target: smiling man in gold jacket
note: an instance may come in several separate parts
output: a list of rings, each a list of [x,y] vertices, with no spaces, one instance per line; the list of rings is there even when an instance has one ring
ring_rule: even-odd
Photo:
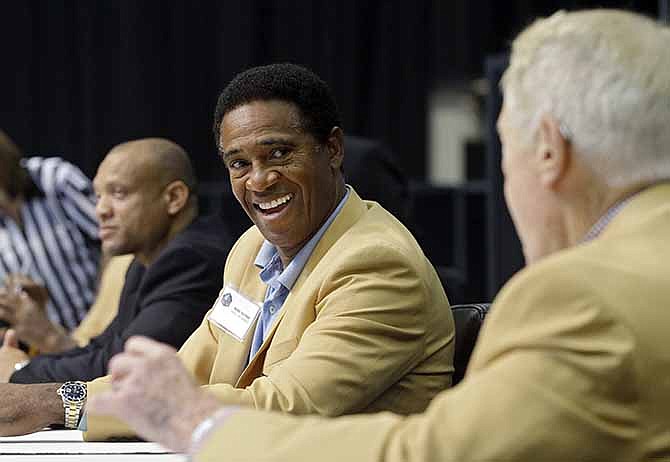
[[[118,407],[141,433],[179,450],[190,449],[196,461],[423,461],[611,461],[670,460],[670,349],[667,342],[670,323],[670,155],[670,33],[667,28],[631,13],[607,9],[558,14],[534,24],[517,38],[503,82],[505,101],[497,126],[502,139],[506,199],[521,239],[528,266],[502,289],[483,328],[465,379],[457,386],[438,395],[424,413],[406,417],[388,413],[332,419],[291,416],[231,408],[201,412],[199,424],[190,427],[177,424],[194,420],[185,409],[203,408],[210,398],[187,381],[174,378],[188,376],[178,362],[167,364],[166,355],[151,340],[131,340],[112,370],[119,374],[118,389],[91,404],[93,409]],[[139,389],[129,378],[162,363],[165,369],[151,378],[155,386],[164,386],[185,399],[179,402],[155,395],[153,405],[143,409],[137,405],[152,392]],[[156,418],[155,406],[163,410],[163,419]]]
[[[449,305],[434,269],[406,228],[378,204],[361,200],[353,189],[344,184],[342,132],[334,104],[326,85],[305,68],[286,64],[255,68],[242,73],[222,92],[214,119],[222,159],[229,172],[233,192],[255,225],[240,238],[231,252],[224,271],[224,287],[215,306],[178,354],[197,382],[221,403],[301,414],[317,414],[327,416],[387,410],[403,414],[421,412],[438,393],[451,384],[454,330]],[[90,414],[86,439],[95,440],[128,433],[111,419]],[[226,321],[224,298],[243,309],[249,308],[247,333],[236,332]],[[89,393],[94,396],[107,387],[107,379],[89,383]],[[256,306],[261,306],[255,326],[252,322]]]
[[[177,355],[168,347],[161,348],[190,371],[189,377],[214,401],[206,406],[212,411],[220,404],[248,406],[260,409],[327,416],[387,410],[402,414],[422,412],[433,397],[450,385],[453,368],[454,325],[449,304],[435,271],[408,230],[377,203],[364,201],[344,181],[342,132],[334,101],[326,84],[308,70],[288,63],[250,69],[237,76],[221,93],[215,116],[215,131],[222,159],[228,169],[234,194],[255,225],[235,243],[226,262],[222,291],[204,320]],[[63,403],[48,386],[31,395],[24,389],[7,389],[9,406],[0,406],[0,434],[19,434],[63,421]],[[90,413],[80,425],[89,441],[134,434],[117,419]],[[94,397],[109,389],[110,376],[88,383],[88,395]],[[171,394],[170,387],[155,387],[150,382],[155,371],[147,369],[142,375],[149,389]],[[117,370],[112,380],[134,379]],[[203,410],[192,408],[194,418]],[[170,361],[155,366],[162,370]]]

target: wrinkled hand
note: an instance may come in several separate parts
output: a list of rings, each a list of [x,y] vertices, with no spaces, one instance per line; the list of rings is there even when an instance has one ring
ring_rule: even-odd
[[[124,352],[113,357],[109,364],[112,386],[111,390],[100,395],[92,397],[87,404],[87,412],[100,414],[111,415],[127,423],[139,435],[146,439],[157,442],[175,451],[184,452],[188,449],[192,432],[199,423],[222,407],[217,399],[201,390],[195,383],[177,356],[174,348],[145,337],[132,337],[126,342]]]
[[[8,383],[11,376],[14,373],[16,364],[30,359],[26,353],[19,349],[18,344],[18,340],[15,332],[10,328],[5,334],[2,346],[0,348],[0,383]]]
[[[47,353],[60,352],[76,346],[73,340],[69,338],[62,328],[52,323],[47,317],[45,308],[48,300],[48,293],[46,289],[29,278],[22,275],[10,275],[5,289],[0,289],[0,318],[8,322],[16,332],[19,339],[37,348],[42,352]]]
[[[33,384],[29,385],[15,384],[0,384],[0,436],[11,436],[22,435],[38,431],[51,424],[64,424],[64,413],[62,401],[56,392],[60,385],[51,383],[52,384]]]

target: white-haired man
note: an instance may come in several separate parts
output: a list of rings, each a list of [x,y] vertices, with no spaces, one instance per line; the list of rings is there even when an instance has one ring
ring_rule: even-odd
[[[305,418],[226,408],[196,413],[210,398],[193,386],[177,361],[160,346],[144,339],[131,339],[125,353],[111,362],[116,389],[91,404],[91,408],[123,416],[144,435],[181,450],[191,448],[196,460],[275,461],[315,460],[324,461],[593,460],[622,461],[670,459],[670,352],[667,346],[670,291],[670,245],[670,128],[670,31],[648,19],[621,11],[601,10],[556,14],[529,27],[514,42],[510,66],[503,79],[505,102],[498,124],[504,148],[505,193],[529,266],[514,277],[496,298],[463,383],[437,396],[425,413],[407,417],[385,414],[332,419]],[[150,374],[158,386],[139,388],[139,374]],[[153,404],[139,407],[150,396]],[[171,394],[159,391],[172,385]]]

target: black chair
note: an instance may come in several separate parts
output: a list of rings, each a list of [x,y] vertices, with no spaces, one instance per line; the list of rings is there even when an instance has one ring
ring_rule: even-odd
[[[396,163],[394,153],[384,144],[376,140],[356,136],[346,135],[344,139],[344,170],[346,182],[355,188],[360,197],[380,203],[385,209],[404,222],[407,216],[408,196],[408,181],[403,172]]]
[[[453,305],[451,308],[455,323],[455,345],[454,366],[455,370],[452,381],[452,386],[455,385],[463,379],[468,365],[470,356],[472,352],[476,342],[480,328],[489,309],[490,304],[465,304],[461,305]]]

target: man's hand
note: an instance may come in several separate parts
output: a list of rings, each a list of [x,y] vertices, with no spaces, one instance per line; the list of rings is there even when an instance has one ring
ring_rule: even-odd
[[[143,438],[157,442],[178,452],[185,452],[189,447],[192,432],[199,423],[222,407],[216,398],[202,391],[195,383],[176,355],[176,349],[145,337],[132,337],[126,342],[124,352],[117,355],[110,361],[109,367],[112,383],[111,391],[92,397],[87,404],[87,412],[114,416],[126,422]]]
[[[5,334],[2,346],[0,348],[0,383],[8,383],[11,376],[14,372],[16,363],[21,363],[30,359],[26,353],[19,349],[16,334],[13,329],[9,329]]]
[[[67,335],[60,326],[53,324],[47,317],[45,308],[48,300],[48,293],[46,289],[26,276],[13,275],[9,277],[5,290],[0,288],[0,318],[10,323],[21,341],[25,342],[45,353],[52,353],[59,352],[76,347],[76,342]]]
[[[64,423],[64,410],[61,398],[55,393],[61,384],[33,384],[29,385],[13,384],[0,384],[0,436],[13,436],[26,434],[38,431],[49,425]]]

